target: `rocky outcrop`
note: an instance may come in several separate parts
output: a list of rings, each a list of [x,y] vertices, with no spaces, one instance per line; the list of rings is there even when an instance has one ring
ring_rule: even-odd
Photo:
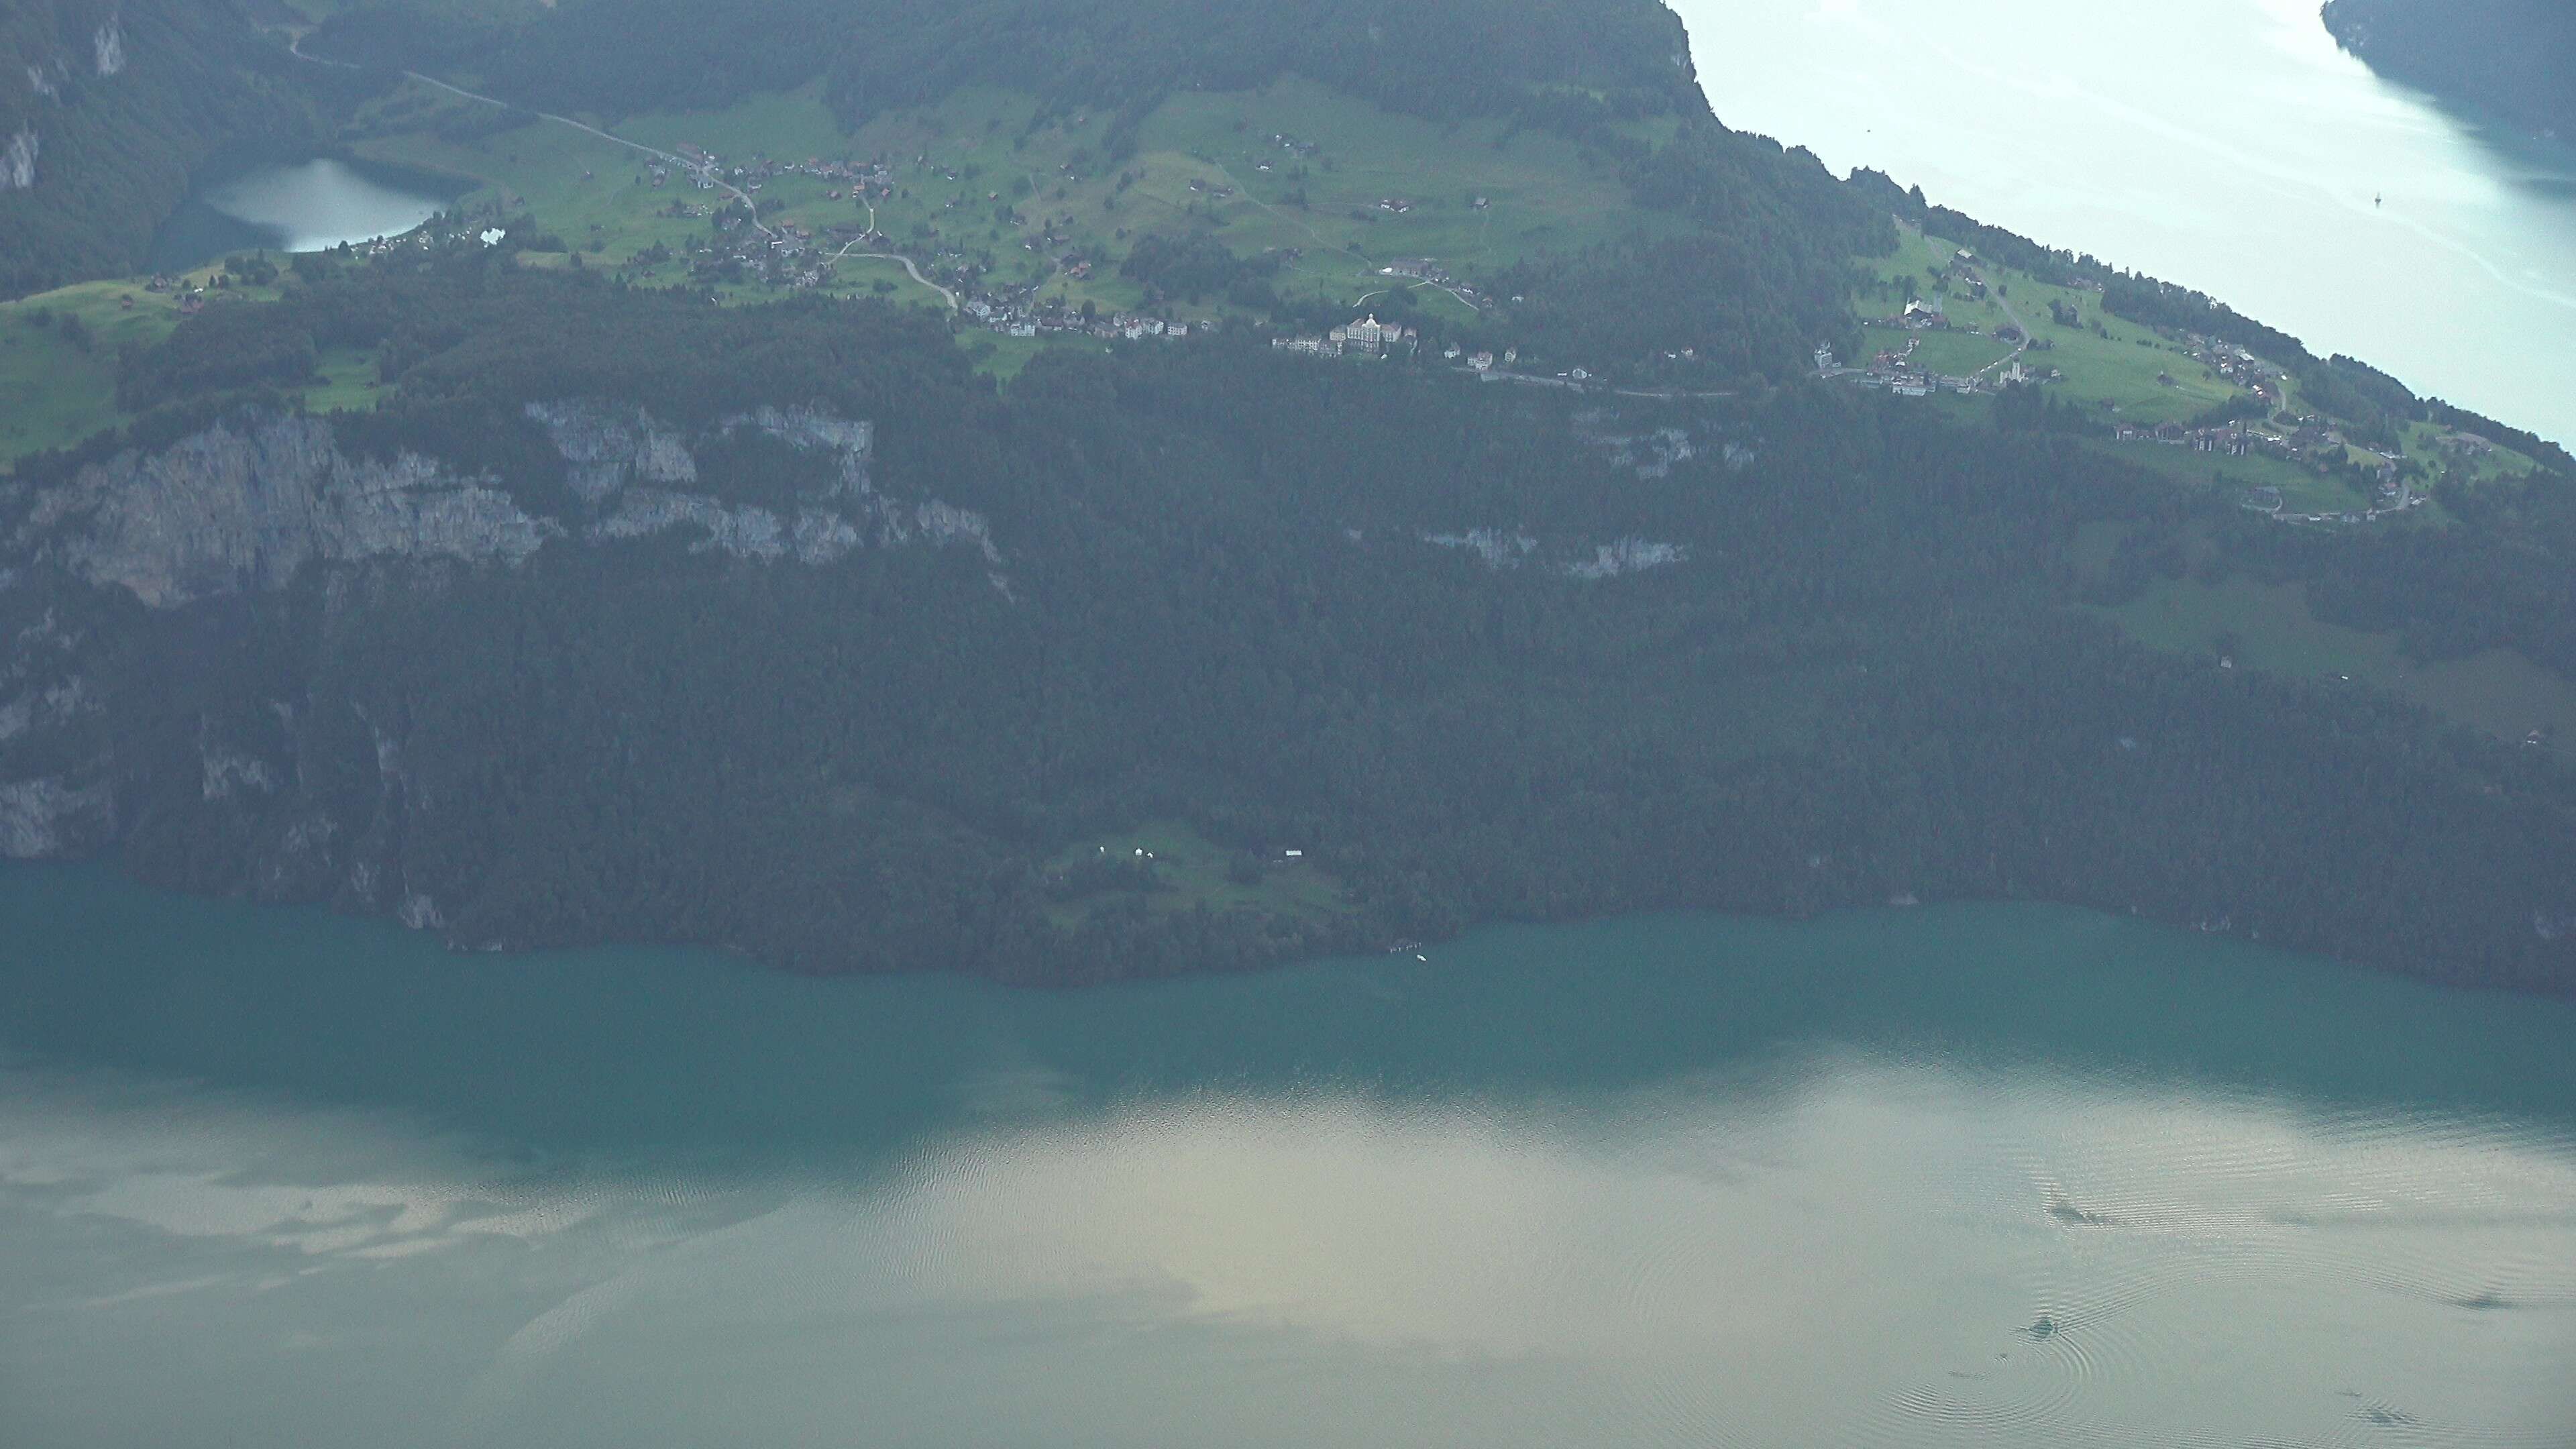
[[[641,409],[586,400],[528,403],[526,411],[568,461],[568,482],[597,515],[583,535],[596,542],[632,540],[682,528],[702,535],[692,547],[755,561],[826,565],[863,546],[896,547],[915,543],[976,548],[996,589],[1011,595],[1002,557],[983,515],[936,499],[907,502],[879,494],[872,481],[874,425],[810,409],[766,407],[725,417],[712,432],[721,437],[752,429],[802,452],[828,454],[836,460],[833,484],[790,513],[758,505],[736,504],[684,487],[701,479],[691,439]]]
[[[802,451],[818,451],[837,454],[841,461],[841,498],[860,498],[872,493],[869,469],[873,456],[873,424],[867,421],[843,419],[808,408],[783,409],[765,406],[753,412],[730,417],[721,425],[727,434],[746,427],[755,428]]]
[[[32,128],[21,127],[12,134],[6,146],[0,148],[0,191],[33,188],[37,176],[37,163],[41,148],[41,137]]]
[[[1589,547],[1588,557],[1578,549],[1570,559],[1562,546],[1546,549],[1550,570],[1578,580],[1603,580],[1686,562],[1689,554],[1685,546],[1631,537]],[[1528,534],[1481,528],[1454,533],[1424,533],[1418,536],[1429,545],[1473,553],[1490,568],[1499,570],[1517,567],[1542,555],[1541,541]]]
[[[59,776],[44,776],[29,780],[0,782],[0,858],[33,859],[80,853],[103,846],[113,837],[112,794],[104,780],[76,785]]]
[[[1532,536],[1490,528],[1477,528],[1458,533],[1421,534],[1422,541],[1437,547],[1466,550],[1474,553],[1489,567],[1496,569],[1514,566],[1538,547],[1538,540]]]
[[[129,451],[83,469],[72,482],[37,499],[28,542],[79,578],[128,591],[150,607],[167,608],[232,593],[281,588],[307,561],[353,562],[382,557],[444,557],[467,561],[524,559],[562,529],[523,510],[492,479],[461,477],[436,461],[406,452],[388,460],[350,458],[337,447],[328,423],[305,417],[279,417],[251,425],[218,424],[158,452]]]
[[[353,455],[326,420],[284,415],[223,421],[158,449],[127,449],[47,487],[0,482],[0,816],[0,858],[76,855],[115,846],[135,825],[119,809],[187,809],[244,872],[224,887],[276,899],[330,899],[436,930],[448,914],[408,877],[408,833],[434,802],[403,761],[404,724],[398,707],[372,714],[356,697],[298,696],[194,702],[194,759],[161,745],[147,758],[121,758],[102,669],[136,628],[187,650],[220,601],[284,589],[302,569],[323,568],[319,625],[328,634],[396,592],[472,586],[473,570],[419,564],[514,568],[548,547],[608,547],[673,534],[695,549],[771,566],[826,566],[863,548],[971,548],[1007,598],[1003,560],[985,516],[938,499],[892,499],[873,486],[874,427],[813,409],[764,408],[726,418],[694,436],[631,405],[558,401],[526,409],[563,458],[571,494],[550,517],[521,502],[508,481],[413,452]],[[733,501],[708,492],[699,457],[706,444],[749,428],[832,465],[803,473],[804,496],[780,507]],[[150,610],[147,626],[94,590],[130,597]],[[153,693],[148,676],[114,687]]]
[[[127,591],[151,608],[172,608],[226,595],[280,589],[307,563],[355,563],[385,558],[517,563],[559,537],[608,544],[682,530],[699,534],[694,547],[757,562],[830,563],[863,546],[960,546],[976,549],[996,587],[1009,594],[1001,556],[984,516],[940,500],[899,501],[876,492],[871,479],[873,425],[811,410],[765,408],[723,420],[717,432],[757,429],[801,451],[827,452],[837,460],[829,490],[791,511],[726,501],[696,489],[700,468],[689,437],[638,408],[591,402],[553,402],[526,407],[565,459],[567,482],[590,516],[567,523],[530,513],[494,476],[468,475],[435,459],[404,451],[389,459],[350,456],[339,447],[327,420],[290,416],[218,424],[158,451],[121,453],[37,498],[11,552],[57,564],[84,581]]]
[[[26,858],[75,853],[99,847],[114,838],[114,796],[100,733],[104,706],[88,676],[80,670],[83,639],[62,625],[54,610],[44,609],[36,618],[0,632],[0,858]],[[6,602],[15,610],[34,610],[12,578]]]
[[[682,437],[654,421],[644,410],[576,402],[527,403],[526,416],[540,424],[568,464],[567,483],[577,495],[594,507],[637,482],[672,487],[697,482],[696,462]]]
[[[1613,543],[1596,546],[1593,558],[1565,565],[1565,572],[1571,577],[1590,580],[1606,579],[1686,562],[1687,550],[1681,545],[1626,536]]]

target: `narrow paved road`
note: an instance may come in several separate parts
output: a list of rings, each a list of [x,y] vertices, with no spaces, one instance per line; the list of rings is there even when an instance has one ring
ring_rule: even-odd
[[[570,127],[602,140],[652,156],[687,171],[696,172],[700,169],[681,156],[623,138],[570,117],[538,111],[532,113],[542,120]],[[407,78],[467,100],[507,110],[520,109],[498,98],[476,93],[416,71],[404,70],[399,73]],[[766,236],[777,234],[759,220],[756,201],[746,192],[730,184],[707,167],[705,175],[732,198],[741,202],[751,214],[752,225]],[[291,33],[289,51],[293,57],[310,63],[344,69],[359,69],[354,65],[308,54],[300,49],[304,31]]]
[[[566,116],[543,112],[532,112],[542,120],[566,126],[605,141],[651,156],[694,174],[701,170],[684,157],[624,138]],[[925,276],[913,259],[900,254],[851,252],[852,243],[833,255],[834,262],[848,256],[898,261],[916,283],[937,293],[953,312],[962,305],[955,293]],[[405,70],[404,77],[470,101],[511,110],[511,104],[494,97],[483,95],[418,72]],[[759,220],[757,201],[707,168],[702,172],[720,189],[744,205],[756,230],[772,238],[778,234]],[[304,31],[290,32],[289,54],[308,63],[346,69],[359,68],[347,63],[307,54],[300,49]],[[869,201],[869,230],[876,231],[876,210]]]
[[[855,252],[850,249],[860,243],[847,243],[829,259],[835,262],[850,257],[898,261],[915,282],[938,293],[945,301],[952,311],[960,309],[959,300],[951,290],[931,280],[923,274],[912,259],[901,254],[864,252]]]
[[[1990,288],[1993,301],[2020,334],[2021,339],[2011,353],[1979,370],[1972,378],[1982,378],[1987,373],[2010,364],[2027,350],[2034,337],[2028,325],[2012,306],[1998,284]]]

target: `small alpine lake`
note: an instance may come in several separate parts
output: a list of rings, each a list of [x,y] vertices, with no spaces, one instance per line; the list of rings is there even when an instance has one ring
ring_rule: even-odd
[[[255,247],[289,253],[317,251],[401,235],[419,227],[474,184],[406,167],[356,159],[324,157],[285,162],[269,160],[221,172],[202,183],[156,235],[149,262],[154,271],[176,271]]]
[[[2576,1005],[2443,990],[2231,941],[2048,906],[1951,906],[1781,923],[1692,915],[1486,930],[1430,952],[1082,992],[1012,991],[943,975],[813,981],[701,952],[638,949],[464,957],[377,922],[147,893],[98,868],[0,867],[0,1423],[10,1444],[755,1445],[2156,1445],[2237,1443],[2563,1445],[2576,1404]]]

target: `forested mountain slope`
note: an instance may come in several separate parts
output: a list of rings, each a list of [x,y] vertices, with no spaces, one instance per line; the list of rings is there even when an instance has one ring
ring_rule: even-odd
[[[0,751],[0,825],[18,855],[117,847],[131,869],[162,883],[384,910],[468,944],[667,938],[726,943],[811,970],[954,964],[1027,980],[1077,980],[1234,964],[1451,931],[1473,920],[1692,906],[1793,913],[1921,896],[2039,897],[2140,912],[2442,977],[2563,991],[2576,981],[2576,778],[2543,754],[2454,732],[2366,692],[2151,654],[2066,606],[2152,577],[2170,539],[2233,524],[2226,501],[2183,512],[2164,482],[2049,433],[1959,429],[1896,403],[1803,384],[1765,400],[1615,401],[1287,358],[1250,340],[1046,357],[997,393],[926,316],[863,302],[734,309],[525,270],[473,249],[437,266],[358,270],[174,343],[255,360],[360,340],[401,370],[397,398],[371,415],[307,421],[230,403],[20,468],[6,514],[12,734]],[[1105,844],[1154,819],[1215,845],[1246,892],[1294,858],[1335,892],[1297,909],[1221,910]],[[2106,572],[2083,540],[2127,538]]]
[[[2327,27],[2344,47],[2386,75],[2513,118],[2531,127],[2576,138],[2576,9],[2560,0],[2327,0],[2323,13]]]
[[[0,296],[12,296],[82,278],[129,273],[142,265],[153,231],[187,194],[191,171],[223,148],[311,134],[309,122],[282,49],[259,38],[239,0],[18,0],[0,11]]]
[[[396,3],[354,7],[332,16],[310,43],[316,52],[364,64],[463,68],[522,104],[619,116],[652,109],[715,109],[751,90],[783,90],[822,76],[835,109],[851,126],[887,109],[933,101],[966,84],[1037,91],[1059,106],[1101,106],[1140,116],[1176,88],[1241,89],[1295,71],[1396,109],[1445,117],[1513,111],[1560,124],[1702,109],[1680,20],[1654,0],[1429,0],[1397,7],[1357,0],[1281,5],[1255,0],[668,0],[575,0],[517,28],[469,27]]]

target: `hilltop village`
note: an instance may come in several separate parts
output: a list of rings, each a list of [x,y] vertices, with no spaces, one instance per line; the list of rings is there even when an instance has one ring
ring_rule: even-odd
[[[1650,316],[1656,305],[1564,271],[1565,256],[1602,256],[1641,221],[1618,186],[1552,160],[1544,188],[1485,153],[1540,145],[1501,133],[1461,150],[1436,128],[1382,116],[1352,129],[1344,103],[1297,85],[1254,96],[1180,98],[1143,144],[1120,142],[1106,117],[977,99],[852,132],[822,123],[811,103],[628,122],[619,136],[564,117],[517,118],[497,101],[424,82],[365,125],[362,156],[482,182],[414,233],[338,248],[341,259],[477,248],[728,305],[781,295],[877,296],[936,305],[979,369],[1005,379],[1049,346],[1189,343],[1223,333],[1318,363],[1432,367],[1491,382],[1646,398],[1727,397],[1763,385],[1740,370],[1718,375],[1705,337]],[[1812,342],[1814,376],[1953,411],[2046,403],[2100,445],[2195,455],[2198,484],[2218,465],[2247,507],[2284,521],[2344,523],[2424,508],[2438,478],[2508,475],[2526,459],[2471,435],[2393,440],[2300,393],[2281,365],[2242,346],[2111,316],[2098,283],[2042,284],[2026,271],[1931,237],[1898,218],[1905,251],[1854,292],[1851,330]],[[279,290],[206,265],[204,279],[114,300],[147,342],[171,321],[228,300],[265,300]],[[364,406],[384,390],[364,356],[325,356],[316,404]],[[1608,307],[1609,325],[1569,326],[1563,316]],[[501,109],[504,124],[439,128]]]
[[[925,283],[937,287],[962,322],[1002,336],[1023,340],[1081,338],[1109,341],[1181,341],[1215,332],[1227,324],[1215,311],[1104,310],[1048,292],[1050,282],[1088,280],[1109,259],[1081,246],[1069,246],[1070,218],[1040,217],[1021,245],[1042,263],[1038,280],[1000,280],[964,249],[943,246],[918,263],[893,251],[898,242],[874,224],[875,205],[906,195],[888,158],[779,162],[759,155],[734,163],[696,144],[681,144],[669,161],[647,164],[638,181],[658,191],[679,181],[698,191],[730,193],[719,205],[676,200],[657,213],[670,219],[710,221],[714,239],[690,253],[691,278],[703,284],[751,283],[797,291],[831,285],[834,263],[849,257],[895,258],[917,266]],[[1385,321],[1365,309],[1348,321],[1319,332],[1280,333],[1269,340],[1278,351],[1319,358],[1389,360],[1419,357],[1425,346],[1419,325]],[[855,204],[868,219],[832,225],[760,221],[758,199],[769,183],[785,175],[827,182],[826,202]],[[1374,269],[1380,293],[1399,287],[1435,289],[1480,312],[1495,304],[1435,257],[1398,258]],[[1515,347],[1470,349],[1452,342],[1437,357],[1470,373],[1508,379],[1519,354]],[[1034,224],[995,189],[983,195],[995,221],[1025,232]],[[970,178],[923,155],[912,157],[908,168],[952,185]],[[1581,387],[1601,377],[1592,367],[1572,366],[1547,377],[1521,379]],[[1235,189],[1191,181],[1186,189],[1215,203],[1234,198]],[[1313,144],[1280,133],[1267,138],[1291,156],[1313,155]],[[1374,209],[1389,215],[1407,215],[1416,203],[1403,196],[1380,198]],[[1492,203],[1478,195],[1469,208],[1483,213]],[[1278,259],[1293,263],[1301,249],[1285,248]],[[671,253],[647,251],[645,261],[669,260]],[[963,209],[953,197],[942,210]]]

